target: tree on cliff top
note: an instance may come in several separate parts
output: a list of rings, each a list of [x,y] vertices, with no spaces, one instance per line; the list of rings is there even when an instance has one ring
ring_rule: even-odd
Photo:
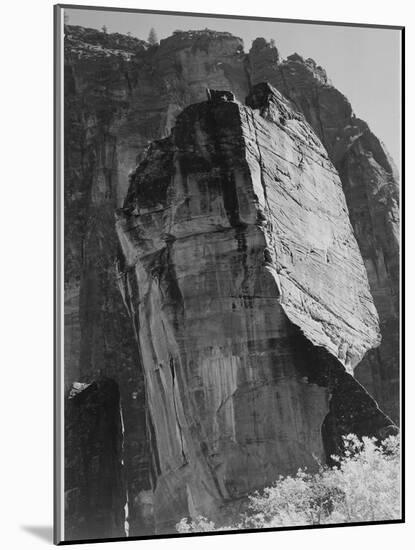
[[[206,518],[199,517],[191,521],[183,518],[175,527],[180,532],[197,532],[240,529],[253,529],[295,526],[365,522],[401,519],[400,457],[398,436],[391,436],[379,443],[373,438],[358,439],[354,434],[343,437],[345,450],[343,457],[333,457],[336,465],[331,468],[321,466],[314,475],[300,469],[295,476],[282,476],[270,487],[249,497],[249,511],[238,519],[232,526],[217,526]]]
[[[158,38],[155,29],[152,27],[150,30],[147,42],[152,46],[158,44]]]

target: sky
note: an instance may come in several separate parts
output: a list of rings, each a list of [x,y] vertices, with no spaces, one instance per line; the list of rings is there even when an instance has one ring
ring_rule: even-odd
[[[69,24],[101,29],[104,24],[110,32],[128,33],[146,41],[150,30],[153,26],[160,40],[167,37],[175,30],[195,30],[207,28],[219,31],[227,31],[243,39],[245,52],[249,51],[253,40],[258,36],[274,40],[282,59],[295,52],[306,58],[311,57],[326,70],[329,79],[349,100],[356,115],[366,121],[374,133],[382,140],[398,167],[400,163],[401,139],[401,38],[399,30],[280,22],[230,19],[214,17],[200,17],[185,15],[166,15],[130,12],[122,12],[74,9],[66,9],[64,13],[69,16]]]

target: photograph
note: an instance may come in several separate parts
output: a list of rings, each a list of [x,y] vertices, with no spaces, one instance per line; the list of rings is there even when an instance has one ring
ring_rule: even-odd
[[[404,27],[256,17],[254,4],[249,16],[203,14],[71,5],[54,5],[55,176],[54,193],[55,225],[55,437],[54,540],[60,544],[404,522],[402,444],[404,372],[402,353],[402,260]]]

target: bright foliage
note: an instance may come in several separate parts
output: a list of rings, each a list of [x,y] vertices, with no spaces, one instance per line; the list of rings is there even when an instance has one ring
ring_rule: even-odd
[[[272,486],[249,497],[249,510],[231,526],[217,526],[212,522],[201,516],[193,520],[183,519],[175,526],[180,533],[255,528],[264,528],[358,522],[401,519],[400,464],[399,441],[398,436],[391,436],[379,443],[373,437],[360,439],[351,434],[344,438],[344,452],[342,457],[332,457],[335,463],[334,467],[321,466],[317,473],[311,474],[300,469],[295,476],[280,477]]]

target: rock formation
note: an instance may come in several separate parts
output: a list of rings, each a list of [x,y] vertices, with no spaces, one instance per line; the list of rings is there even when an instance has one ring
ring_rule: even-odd
[[[303,61],[298,55],[282,61],[277,50],[263,39],[256,40],[249,54],[244,53],[242,40],[230,34],[211,31],[176,32],[155,47],[132,37],[71,26],[65,26],[65,383],[68,392],[74,379],[88,384],[105,376],[116,380],[120,390],[124,419],[124,475],[129,504],[130,535],[153,533],[150,509],[157,471],[157,460],[154,453],[156,437],[144,391],[144,364],[135,338],[134,329],[118,289],[114,260],[120,250],[114,227],[113,211],[122,205],[127,192],[129,172],[142,160],[149,143],[167,136],[175,124],[177,116],[186,106],[206,100],[206,87],[232,92],[241,103],[251,91],[254,83],[268,81],[290,99],[296,111],[302,113],[322,142],[340,176],[354,232],[363,258],[380,321],[382,344],[368,352],[354,372],[376,398],[383,409],[398,420],[398,320],[397,177],[383,147],[363,122],[355,118],[346,99],[329,84],[323,70],[310,60]],[[345,344],[338,355],[349,371],[364,350],[374,345],[374,323],[370,322],[367,341],[360,335],[356,349]],[[340,342],[342,327],[335,324],[333,330],[317,330],[309,320],[307,337],[324,346],[330,355]],[[296,290],[296,283],[302,280],[298,270],[294,276],[279,276],[287,291],[291,284],[293,299],[303,295]],[[295,325],[298,309],[295,301],[290,317],[288,302],[285,313]],[[307,260],[316,268],[320,259],[310,254]],[[149,154],[160,155],[158,142]],[[346,329],[345,340],[352,340],[352,334]]]
[[[114,228],[114,210],[119,203],[123,192],[118,182],[128,181],[127,172],[137,162],[134,153],[129,157],[129,149],[120,145],[123,138],[116,136],[118,121],[125,116],[131,72],[131,59],[145,51],[145,43],[122,35],[109,35],[90,29],[67,27],[65,39],[65,142],[64,147],[65,195],[65,384],[68,392],[73,381],[93,382],[103,376],[117,381],[122,400],[125,432],[123,453],[125,482],[128,494],[130,534],[147,534],[154,531],[146,513],[148,494],[151,489],[151,459],[149,448],[143,380],[133,330],[115,281],[114,261],[118,250],[118,243]],[[67,517],[67,531],[80,538],[72,528],[70,515]],[[117,529],[113,536],[120,536]]]
[[[400,401],[399,384],[399,180],[395,165],[382,144],[370,130],[367,124],[355,116],[346,97],[331,85],[324,70],[311,59],[304,59],[296,53],[283,61],[278,61],[277,49],[263,39],[256,39],[253,44],[249,57],[252,84],[266,80],[274,86],[302,112],[321,140],[340,176],[350,215],[350,220],[366,267],[371,290],[381,323],[382,343],[377,349],[370,351],[355,371],[357,377],[378,401],[382,407],[395,421],[399,422]],[[276,60],[263,67],[257,60],[263,58]]]
[[[340,180],[324,148],[308,124],[275,89],[266,84],[254,87],[246,107],[227,98],[191,105],[179,117],[170,137],[152,143],[143,161],[133,174],[124,207],[118,211],[118,231],[122,249],[120,276],[123,298],[133,320],[145,373],[148,405],[155,432],[154,452],[157,457],[157,478],[153,496],[156,532],[171,532],[179,518],[201,514],[220,522],[232,515],[248,493],[270,484],[280,474],[295,473],[299,467],[313,468],[339,448],[340,437],[350,432],[371,435],[380,435],[392,423],[350,373],[366,352],[380,343],[377,314],[369,290],[366,272],[351,226]]]
[[[75,383],[68,394],[65,411],[65,540],[119,537],[125,536],[125,518],[126,494],[123,476],[122,461],[123,429],[118,386],[113,380],[103,378],[90,384]]]

